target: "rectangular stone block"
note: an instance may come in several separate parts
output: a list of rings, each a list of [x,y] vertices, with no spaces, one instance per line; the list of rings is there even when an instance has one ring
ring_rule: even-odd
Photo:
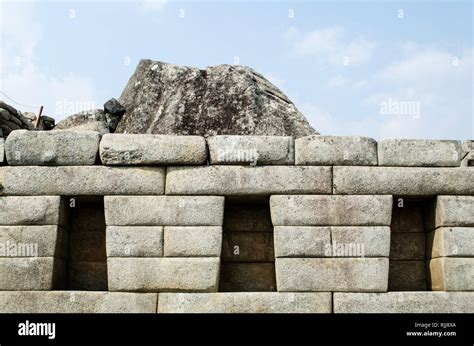
[[[65,291],[52,291],[48,292],[26,291],[5,291],[0,293],[0,313],[21,313],[25,314],[64,313],[156,313],[157,299],[157,294],[151,293],[132,293],[110,292]]]
[[[79,290],[84,290],[107,291],[107,262],[80,262],[68,261],[68,270],[67,285],[68,289]]]
[[[17,167],[7,167],[0,168],[0,175],[3,175],[3,187],[2,194],[11,195],[64,195],[68,196],[81,195],[124,195],[133,194],[150,195],[163,194],[164,190],[165,169],[161,167],[108,167],[104,166],[52,167],[25,166]]]
[[[319,226],[336,225],[347,226],[351,225],[358,226],[379,226],[390,225],[392,208],[392,196],[375,196],[371,195],[361,196],[312,195],[275,195],[270,197],[270,204],[272,221],[275,226]]]
[[[425,260],[417,261],[396,261],[390,260],[389,269],[388,291],[426,291],[427,287],[426,264]]]
[[[75,165],[93,165],[96,160],[99,148],[100,134],[92,131],[72,131],[68,130],[50,131],[39,131],[17,130],[10,134],[5,142],[6,157],[9,165],[15,166],[19,165],[23,166],[46,165],[66,166]]]
[[[390,252],[390,227],[381,226],[371,227],[331,227],[332,253],[333,257],[337,257],[341,248],[344,252],[346,257],[348,252],[349,254],[355,254],[362,253],[362,257],[388,257]]]
[[[219,257],[222,249],[222,226],[166,226],[164,229],[164,255],[168,257]]]
[[[166,179],[166,194],[223,195],[266,195],[283,193],[287,194],[310,193],[332,193],[332,178],[331,167],[310,167],[276,166],[247,167],[243,166],[208,166],[206,167],[168,167]]]
[[[11,257],[9,258],[0,258],[0,291],[13,291],[36,290],[40,291],[45,290],[51,290],[54,288],[59,288],[64,281],[65,269],[65,263],[63,260],[50,257]]]
[[[71,261],[84,262],[105,262],[107,257],[105,249],[106,249],[106,237],[105,232],[72,232],[70,235],[69,258]]]
[[[474,257],[474,227],[440,227],[434,231],[430,232],[428,238],[428,243],[427,248],[429,252],[428,254],[431,258],[444,257]]]
[[[377,142],[373,139],[364,137],[348,136],[329,136],[314,135],[300,138],[295,141],[296,161],[296,165],[335,165],[364,166],[377,165]]]
[[[390,246],[390,260],[425,260],[425,254],[426,240],[425,233],[395,233],[395,232],[391,235]]]
[[[297,226],[276,226],[274,230],[275,254],[276,257],[330,257],[331,251],[331,232],[330,227],[319,227]]]
[[[59,196],[6,196],[4,197],[0,197],[0,225],[55,225],[64,223],[64,218],[63,207],[61,199]]]
[[[224,210],[224,197],[218,196],[104,196],[106,225],[158,225],[181,226],[222,226]]]
[[[459,167],[462,155],[461,141],[451,140],[437,140],[415,139],[386,139],[378,142],[378,156],[379,166],[400,166],[451,167]]]
[[[100,143],[100,156],[101,160],[104,165],[196,165],[204,164],[207,158],[206,140],[200,136],[152,135],[154,134],[104,134]]]
[[[233,293],[161,293],[158,305],[158,313],[332,313],[332,298],[330,292],[308,293],[257,292],[237,292]]]
[[[217,291],[219,267],[219,258],[206,258],[108,258],[108,283],[110,291],[131,291],[150,292],[169,291],[184,292],[188,291],[193,292],[210,292]]]
[[[283,136],[249,136],[227,135],[208,137],[207,141],[209,148],[211,164],[241,164],[264,165],[291,165],[295,163],[294,152],[294,141],[293,137]]]
[[[436,227],[447,226],[474,226],[474,196],[438,196],[436,204],[436,214],[435,218],[436,222]]]
[[[436,291],[440,290],[447,291],[474,291],[474,258],[460,258],[444,257],[430,260],[429,263],[431,290]]]
[[[333,169],[333,194],[384,194],[414,196],[430,196],[443,194],[464,195],[470,195],[474,194],[474,170],[467,168],[440,168],[418,167],[349,167],[335,166]]]
[[[106,235],[106,248],[108,257],[163,257],[163,226],[107,226]]]
[[[387,293],[334,293],[334,313],[474,313],[474,292],[389,292]]]
[[[270,262],[274,260],[275,256],[274,256],[273,233],[267,232],[224,232],[223,237],[222,256],[222,260],[226,262]]]
[[[59,226],[54,225],[46,226],[0,226],[0,257],[51,257],[66,258],[68,253],[68,233]]]
[[[220,275],[219,291],[226,292],[247,292],[270,291],[276,291],[275,272],[275,268],[274,263],[222,263]]]
[[[263,203],[256,203],[234,204],[226,203],[224,213],[224,229],[229,232],[244,232],[248,231],[253,232],[273,232],[273,226],[271,221],[270,210],[268,200]]]
[[[4,160],[5,146],[5,140],[2,138],[0,138],[0,164],[2,164]]]
[[[322,291],[383,292],[387,290],[389,260],[386,258],[278,258],[275,260],[276,272],[276,278],[278,291],[290,291],[294,292],[303,291]]]

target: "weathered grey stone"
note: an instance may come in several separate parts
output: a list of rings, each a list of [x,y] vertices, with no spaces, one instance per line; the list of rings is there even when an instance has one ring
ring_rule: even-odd
[[[270,212],[268,201],[264,203],[251,203],[231,204],[226,201],[224,213],[224,229],[228,232],[245,232],[249,231],[254,232],[273,232],[273,226],[271,221]]]
[[[267,232],[229,232],[225,231],[223,235],[222,254],[222,260],[226,262],[270,262],[274,260],[274,256],[273,233]]]
[[[0,138],[0,164],[3,163],[4,159],[5,145],[5,140],[2,138]]]
[[[21,292],[14,291],[8,292],[0,292],[0,312],[3,313],[103,313],[155,313],[157,304],[157,294],[149,293],[131,293],[109,292],[66,291],[37,292],[33,291]]]
[[[142,58],[119,99],[127,111],[118,126],[117,132],[192,135],[288,135],[298,137],[316,133],[305,118],[284,94],[261,75],[247,67],[241,66],[222,65],[200,69],[174,65]]]
[[[219,257],[222,249],[222,226],[206,226],[202,227],[194,226],[166,226],[164,229],[164,255],[168,257]]]
[[[275,272],[275,267],[273,263],[222,263],[221,268],[220,276],[219,291],[226,292],[247,292],[270,291],[276,291]]]
[[[233,293],[161,293],[158,305],[158,313],[332,313],[332,300],[331,293],[327,292],[313,293],[301,293],[239,292]]]
[[[474,194],[474,170],[467,168],[440,168],[418,167],[347,167],[335,166],[333,169],[333,193],[338,194],[386,194],[412,196],[430,196],[444,194],[450,194],[469,195]]]
[[[318,227],[296,226],[276,226],[274,230],[275,257],[330,257],[331,249],[331,240],[330,227]]]
[[[474,292],[389,292],[387,293],[334,293],[334,312],[337,313],[474,313]]]
[[[436,227],[445,226],[474,226],[474,196],[438,196],[436,206]]]
[[[49,257],[11,257],[9,258],[0,258],[0,287],[0,291],[8,291],[15,290],[19,291],[28,290],[51,290],[54,288],[59,288],[58,285],[64,280],[65,268],[65,261]]]
[[[425,252],[426,242],[425,233],[395,233],[395,232],[391,235],[390,244],[390,260],[425,260]]]
[[[18,257],[51,257],[66,258],[68,251],[68,233],[63,230],[61,226],[51,225],[47,226],[0,226],[0,257],[7,257],[11,256]]]
[[[181,226],[221,226],[223,222],[224,206],[224,197],[218,196],[105,196],[104,200],[106,221],[107,225],[158,225]]]
[[[204,137],[196,136],[173,136],[169,135],[129,134],[107,134],[102,137],[100,144],[100,155],[101,161],[105,165],[200,165],[205,163],[207,156],[206,142]]]
[[[106,249],[106,241],[105,232],[71,232],[70,237],[69,259],[72,261],[85,262],[105,262],[107,257],[105,249]]]
[[[426,264],[425,260],[415,261],[396,261],[390,260],[389,269],[388,291],[417,291],[419,290],[426,291],[427,287]]]
[[[283,193],[291,194],[302,193],[331,193],[331,167],[310,167],[276,166],[246,167],[240,166],[210,166],[206,167],[168,167],[166,181],[166,194],[188,194],[207,195],[211,194],[224,195],[265,195]]]
[[[159,226],[107,226],[106,235],[106,241],[107,257],[159,257],[163,256],[163,227]]]
[[[76,114],[72,115],[61,121],[57,123],[53,130],[61,130],[70,129],[78,131],[95,131],[101,134],[109,133],[109,130],[106,117],[102,109],[96,109],[94,110],[89,110],[80,112]]]
[[[207,139],[210,155],[210,160],[211,164],[238,164],[265,165],[291,165],[295,163],[294,152],[294,141],[293,137],[277,136],[214,136]]]
[[[164,190],[165,169],[161,167],[108,167],[104,166],[54,167],[20,166],[22,167],[0,167],[0,175],[3,175],[3,194],[12,195],[124,195],[131,194],[150,195],[163,194]]]
[[[323,291],[382,292],[387,290],[389,260],[386,258],[277,258],[275,262],[277,286],[278,291]]]
[[[5,144],[6,156],[9,165],[19,165],[23,166],[44,165],[71,166],[78,165],[94,165],[98,154],[100,137],[100,133],[89,131],[35,131],[20,130],[13,131],[7,139]]]
[[[378,142],[378,160],[380,166],[426,166],[430,167],[434,166],[443,167],[458,167],[462,158],[461,142],[454,140],[436,140],[414,139],[387,139]]]
[[[317,136],[313,135],[297,139],[295,143],[296,161],[296,165],[358,165],[362,166],[377,165],[377,142],[373,139],[364,137],[342,136]]]
[[[55,225],[64,223],[64,218],[63,207],[61,199],[59,196],[5,196],[0,198],[0,225]]]
[[[270,202],[272,222],[276,226],[287,226],[338,225],[345,226],[349,225],[360,226],[368,225],[366,226],[390,225],[392,206],[392,196],[377,196],[373,195],[359,196],[314,195],[275,195],[270,197]]]
[[[217,291],[219,266],[219,258],[209,258],[108,258],[108,282],[110,291],[140,291],[145,292],[168,291],[178,291],[210,292]]]
[[[68,289],[79,290],[86,290],[107,291],[107,262],[76,262],[68,261],[68,270],[67,285]]]
[[[474,166],[474,151],[472,151],[465,155],[465,156],[462,160],[460,166],[463,167],[470,167]]]
[[[444,257],[474,257],[474,227],[441,227],[429,233],[428,238],[427,248],[429,252],[428,254],[431,258]]]
[[[115,98],[111,98],[105,103],[104,104],[104,111],[109,114],[112,115],[116,115],[121,117],[126,111],[126,110]]]
[[[377,227],[331,227],[331,238],[333,250],[333,256],[337,256],[336,252],[341,248],[348,252],[356,253],[361,252],[363,257],[388,257],[390,250],[390,227],[379,226]]]
[[[430,260],[429,264],[431,289],[435,291],[441,290],[448,291],[474,291],[474,258],[461,258],[443,257]]]

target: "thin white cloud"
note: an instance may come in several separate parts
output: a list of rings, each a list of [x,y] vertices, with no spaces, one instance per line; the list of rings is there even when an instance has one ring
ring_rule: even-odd
[[[164,9],[168,2],[168,0],[142,0],[138,2],[138,3],[141,9],[147,11],[161,11]]]
[[[297,56],[313,58],[318,64],[329,65],[344,66],[345,63],[349,65],[358,65],[366,63],[371,60],[375,47],[375,42],[368,40],[361,36],[350,38],[343,27],[339,26],[334,26],[304,33],[293,27],[285,33],[285,37],[291,45],[292,51]]]

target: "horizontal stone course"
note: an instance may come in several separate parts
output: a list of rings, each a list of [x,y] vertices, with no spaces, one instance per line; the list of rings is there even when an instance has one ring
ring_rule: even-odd
[[[430,232],[428,237],[429,249],[431,250],[429,254],[431,258],[444,257],[474,257],[474,227],[440,227],[434,231]]]
[[[72,291],[55,291],[47,292],[25,291],[0,292],[0,313],[156,313],[157,301],[157,293],[132,293],[110,292]]]
[[[330,227],[319,227],[297,226],[276,226],[274,230],[274,235],[275,257],[328,257],[331,255],[327,251],[329,246],[329,252],[330,250],[331,240]]]
[[[474,196],[438,196],[436,203],[436,215],[435,217],[436,227],[447,226],[474,226]]]
[[[429,269],[431,289],[434,291],[442,290],[443,291],[474,291],[474,258],[462,258],[442,257],[440,258],[436,258],[429,261]]]
[[[334,293],[333,297],[335,313],[474,313],[474,292],[389,292],[387,293]]]
[[[68,234],[61,226],[53,225],[45,225],[43,226],[0,226],[0,257],[19,256],[44,257],[51,257],[66,258],[68,246]]]
[[[199,165],[204,164],[207,158],[207,151],[205,137],[197,136],[184,136],[164,135],[142,134],[105,134],[100,143],[100,156],[101,160],[104,165]]]
[[[390,227],[386,226],[364,227],[353,227],[331,227],[331,238],[333,247],[333,256],[337,256],[334,251],[340,251],[338,249],[347,247],[354,252],[354,247],[361,250],[363,254],[363,257],[388,257],[390,252],[390,236],[391,232]]]
[[[6,157],[9,165],[20,165],[24,166],[43,165],[55,165],[59,166],[80,165],[92,165],[95,163],[98,153],[100,137],[99,133],[91,131],[70,131],[66,130],[50,131],[38,131],[18,130],[11,133],[8,137],[5,143]]]
[[[446,194],[463,195],[474,195],[474,170],[467,168],[448,168],[410,167],[351,167],[335,166],[333,169],[333,194],[384,194],[414,196],[429,196]]]
[[[164,256],[171,257],[218,257],[221,255],[222,243],[222,226],[166,226],[164,229]]]
[[[0,176],[3,176],[3,189],[0,193],[7,195],[64,195],[68,196],[81,195],[149,195],[164,194],[165,169],[161,167],[119,167],[91,166],[69,167],[65,166],[57,167],[19,166],[17,167],[0,167]]]
[[[25,290],[51,290],[54,288],[61,288],[57,285],[64,284],[65,265],[65,261],[51,257],[10,257],[8,258],[0,258],[0,291]]]
[[[377,165],[377,142],[373,139],[364,137],[346,136],[326,136],[315,135],[299,138],[295,141],[296,165],[349,165],[362,166]]]
[[[421,166],[430,167],[434,166],[443,167],[459,167],[462,156],[461,142],[454,140],[437,140],[415,139],[386,139],[378,142],[378,160],[380,166]]]
[[[221,226],[223,222],[224,206],[224,197],[216,196],[105,196],[104,200],[106,225],[134,225],[138,226],[153,225],[186,226]]]
[[[106,233],[106,241],[107,257],[159,257],[163,256],[163,226],[107,226]]]
[[[388,268],[389,262],[388,258],[276,258],[275,262],[277,286],[278,291],[290,291],[294,292],[303,291],[325,291],[382,292],[387,290],[388,274]]]
[[[64,219],[63,207],[61,199],[59,196],[4,196],[0,198],[0,225],[52,225],[63,224],[65,220]]]
[[[158,313],[331,313],[332,300],[330,292],[310,293],[295,293],[267,292],[263,293],[255,292],[234,292],[230,293],[159,293]]]
[[[369,226],[390,225],[392,208],[392,196],[377,196],[373,195],[359,196],[314,195],[274,195],[270,197],[270,204],[272,221],[275,226],[317,226],[336,225],[347,226],[351,225],[358,226]]]
[[[291,165],[295,163],[294,152],[294,141],[293,137],[283,136],[233,136],[224,135],[220,136],[215,136],[207,138],[207,142],[209,147],[210,157],[211,164],[241,164],[264,165]]]
[[[193,292],[212,292],[217,291],[219,266],[219,258],[205,257],[207,258],[168,258],[108,258],[108,285],[110,291],[129,291],[150,292],[169,291],[184,292],[188,291]]]
[[[166,194],[223,195],[266,195],[283,193],[287,194],[310,193],[332,193],[331,178],[331,167],[310,167],[276,166],[247,167],[243,166],[209,166],[207,167],[168,167],[166,179]]]

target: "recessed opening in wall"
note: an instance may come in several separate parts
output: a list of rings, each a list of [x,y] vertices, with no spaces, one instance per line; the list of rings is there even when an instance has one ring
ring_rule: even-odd
[[[108,291],[107,274],[107,261],[105,239],[106,231],[103,196],[82,196],[80,197],[65,197],[65,204],[68,210],[69,246],[68,252],[66,288],[70,290],[79,290]]]
[[[434,231],[434,216],[435,198],[416,198],[394,197],[392,214],[390,251],[389,274],[388,291],[421,291],[429,289],[428,280],[429,276],[427,263],[430,255],[428,238],[429,232]]]
[[[230,292],[276,291],[275,264],[273,237],[273,227],[270,215],[269,199],[244,199],[226,198],[225,203],[221,265],[219,291]]]

